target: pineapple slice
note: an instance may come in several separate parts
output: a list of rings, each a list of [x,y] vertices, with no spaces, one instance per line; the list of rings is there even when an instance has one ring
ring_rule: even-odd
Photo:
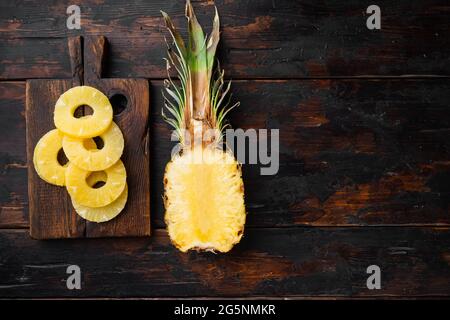
[[[92,188],[88,183],[87,179],[91,173],[78,167],[72,163],[69,163],[66,172],[66,187],[70,195],[76,203],[85,206],[94,208],[103,207],[113,202],[120,196],[124,189],[126,184],[126,171],[121,159],[117,163],[105,170],[106,175],[107,177],[105,185],[99,188]]]
[[[117,216],[124,208],[126,204],[128,195],[128,188],[126,184],[123,191],[119,197],[111,203],[103,207],[93,208],[85,206],[78,204],[72,197],[72,204],[78,214],[83,218],[89,221],[98,223],[105,222],[111,220]],[[93,188],[98,182],[107,182],[107,174],[103,171],[97,171],[90,174],[86,180],[88,185]]]
[[[48,132],[39,140],[34,149],[33,161],[36,172],[46,182],[59,186],[65,186],[65,174],[67,165],[61,165],[58,160],[58,154],[62,148],[63,135],[57,128]]]
[[[63,135],[57,128],[46,133],[37,143],[34,151],[33,160],[35,169],[39,176],[46,182],[59,186],[65,186],[65,174],[68,163],[61,165],[58,160],[58,153],[63,150],[62,141],[63,143]],[[85,141],[86,148],[97,148],[95,142],[91,139]]]
[[[112,121],[113,113],[112,107],[108,98],[100,91],[92,87],[86,86],[78,86],[68,90],[60,96],[56,103],[54,113],[54,122],[56,127],[62,132],[67,135],[78,138],[90,138],[98,136],[107,130]],[[79,118],[74,117],[74,113],[77,108],[83,105],[89,105],[94,111],[92,115],[86,116]]]
[[[99,136],[103,141],[104,145],[102,149],[89,149],[85,142],[93,139],[83,139],[66,136],[63,139],[63,148],[68,160],[80,168],[89,171],[97,171],[104,170],[116,163],[121,157],[124,147],[124,139],[120,129],[113,121],[108,129],[108,130],[103,133]]]
[[[235,160],[232,154],[213,148],[203,148],[199,147],[191,151],[175,157],[167,165],[165,175],[165,203],[166,213],[165,217],[170,237],[175,245],[184,252],[190,249],[215,249],[222,252],[227,252],[241,239],[246,215],[240,165]]]

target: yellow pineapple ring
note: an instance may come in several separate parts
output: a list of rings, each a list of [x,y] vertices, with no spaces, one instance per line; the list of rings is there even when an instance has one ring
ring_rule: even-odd
[[[98,171],[103,170],[111,166],[119,160],[122,154],[124,147],[124,139],[120,129],[113,121],[111,125],[103,134],[99,136],[103,141],[104,145],[102,149],[89,149],[85,142],[93,139],[83,139],[66,136],[63,139],[63,148],[66,155],[70,162],[71,162],[82,169],[90,171]]]
[[[126,204],[128,195],[128,188],[126,184],[124,189],[120,196],[113,202],[103,207],[93,208],[85,206],[78,204],[72,197],[72,204],[78,214],[83,218],[89,221],[98,223],[107,221],[111,220],[117,216],[124,208]],[[107,176],[104,171],[97,171],[90,174],[86,180],[89,186],[93,186],[99,182],[106,182]]]
[[[65,186],[65,173],[68,163],[61,165],[58,160],[58,154],[62,147],[63,135],[57,128],[46,133],[38,142],[34,150],[33,161],[36,172],[43,180],[51,184],[61,186]],[[88,148],[96,148],[95,142],[91,139],[85,143]]]
[[[108,98],[100,91],[92,87],[86,86],[79,86],[70,89],[60,96],[56,103],[54,113],[54,122],[56,127],[62,132],[67,135],[79,138],[89,138],[98,136],[108,129],[112,121],[113,114],[113,110]],[[87,105],[93,109],[93,114],[79,118],[74,117],[74,113],[77,108],[83,105]]]
[[[128,189],[126,185],[125,188],[121,195],[114,201],[108,205],[101,207],[93,208],[85,206],[78,204],[72,197],[72,204],[76,212],[83,218],[89,221],[98,223],[105,222],[111,220],[117,216],[124,208],[126,204],[128,195]]]
[[[93,188],[88,184],[87,179],[91,173],[90,171],[84,170],[69,162],[66,172],[66,187],[70,195],[75,202],[81,205],[94,208],[103,207],[111,203],[119,197],[125,188],[126,182],[126,171],[122,161],[118,160],[114,165],[104,170],[107,177],[105,185],[99,188]]]
[[[66,166],[61,165],[58,161],[58,153],[62,148],[63,135],[57,128],[46,133],[37,143],[34,150],[33,161],[36,172],[42,179],[51,184],[61,186],[65,186],[65,176]]]

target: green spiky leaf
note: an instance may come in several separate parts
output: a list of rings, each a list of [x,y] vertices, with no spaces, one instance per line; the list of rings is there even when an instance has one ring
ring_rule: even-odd
[[[164,96],[165,104],[165,109],[169,111],[170,117],[166,116],[162,111],[163,118],[174,128],[182,142],[182,129],[193,130],[193,124],[202,121],[205,126],[222,131],[228,126],[224,120],[226,115],[240,103],[236,103],[230,107],[231,95],[228,94],[231,86],[231,82],[225,83],[224,78],[224,73],[218,62],[214,73],[215,56],[220,37],[220,22],[218,12],[216,7],[211,35],[206,37],[189,0],[186,3],[186,15],[188,22],[188,45],[186,46],[184,41],[167,14],[162,12],[165,24],[172,38],[175,49],[173,51],[168,43],[168,53],[167,64],[168,78],[165,82]],[[179,84],[171,78],[170,71],[174,67],[179,79]]]

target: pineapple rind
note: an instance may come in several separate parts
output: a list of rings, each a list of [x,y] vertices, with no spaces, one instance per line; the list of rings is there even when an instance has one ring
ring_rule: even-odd
[[[33,157],[33,163],[36,171],[40,178],[49,183],[59,186],[65,186],[65,176],[66,166],[61,165],[58,161],[58,153],[62,147],[63,135],[57,128],[46,133],[38,142],[35,147]]]
[[[68,159],[81,169],[92,171],[98,171],[107,169],[116,163],[120,158],[123,152],[124,146],[124,140],[123,135],[119,127],[113,121],[110,127],[103,133],[99,137],[103,140],[104,144],[103,148],[99,150],[98,148],[90,149],[86,149],[86,139],[75,138],[68,136],[64,136],[63,141],[63,147]]]
[[[72,198],[72,204],[74,208],[78,215],[87,220],[93,222],[100,223],[105,222],[111,220],[117,216],[124,208],[126,204],[128,195],[128,188],[126,184],[123,191],[119,197],[111,203],[103,207],[92,208],[90,207],[84,206],[78,203]],[[103,181],[96,179],[99,181]]]
[[[95,189],[88,185],[87,179],[90,173],[89,171],[81,169],[72,163],[69,163],[66,172],[66,187],[70,195],[78,204],[94,208],[103,207],[111,203],[119,197],[125,188],[126,182],[126,171],[122,161],[120,159],[117,163],[105,170],[104,170],[107,176],[107,180],[104,186]]]
[[[108,129],[112,121],[113,113],[112,107],[108,98],[100,91],[92,87],[86,86],[78,86],[68,90],[60,96],[56,103],[54,113],[54,123],[57,128],[66,135],[78,138],[90,138],[98,136]],[[75,110],[82,105],[88,105],[94,110],[94,114],[78,118],[73,117]]]
[[[193,151],[184,153],[180,156],[176,156],[167,165],[165,175],[165,201],[166,213],[165,218],[171,240],[181,251],[185,252],[191,249],[212,250],[223,252],[229,251],[242,237],[246,216],[242,178],[240,166],[231,153],[216,149],[208,148],[204,149],[198,148]],[[198,162],[199,153],[203,152]]]

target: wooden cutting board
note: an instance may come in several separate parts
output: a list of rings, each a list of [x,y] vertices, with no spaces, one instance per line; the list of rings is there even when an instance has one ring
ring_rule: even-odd
[[[72,79],[27,80],[26,89],[26,111],[29,203],[30,235],[36,239],[74,238],[145,236],[150,236],[150,212],[149,157],[148,151],[149,137],[148,123],[149,113],[149,88],[147,79],[102,79],[102,65],[107,42],[103,36],[81,38],[77,37],[69,38],[68,42],[72,69]],[[53,114],[55,104],[59,96],[71,87],[85,84],[95,87],[109,97],[114,110],[114,120],[123,132],[125,143],[125,147],[122,159],[127,170],[128,200],[125,208],[115,219],[102,223],[91,223],[78,216],[72,206],[70,198],[65,188],[49,184],[38,177],[33,164],[33,154],[36,143],[48,131],[54,129]]]

